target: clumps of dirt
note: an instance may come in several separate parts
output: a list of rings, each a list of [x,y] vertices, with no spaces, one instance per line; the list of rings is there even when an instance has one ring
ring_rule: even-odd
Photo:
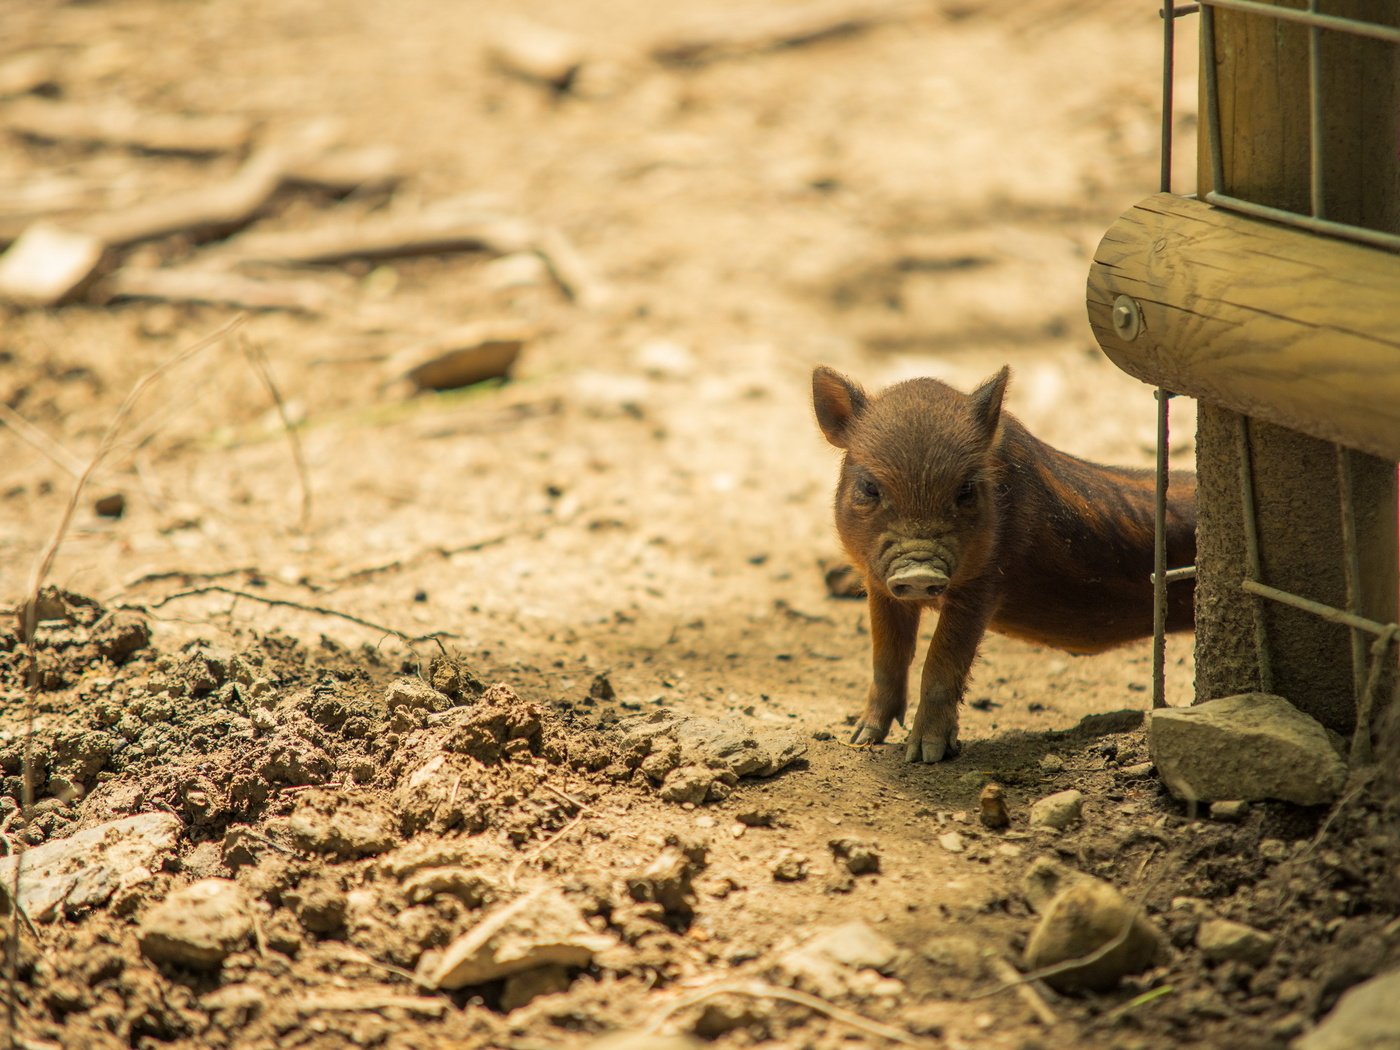
[[[34,611],[33,655],[36,686],[45,692],[59,689],[98,665],[119,666],[150,645],[150,628],[143,616],[122,610],[110,611],[91,598],[50,586],[41,588]],[[22,604],[7,617],[8,625],[0,629],[0,699],[7,708],[21,690],[29,687],[30,668],[24,652],[26,607]]]

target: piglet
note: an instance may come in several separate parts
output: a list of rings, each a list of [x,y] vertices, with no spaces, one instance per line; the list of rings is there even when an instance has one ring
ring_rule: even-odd
[[[838,535],[867,589],[874,676],[852,743],[882,743],[894,720],[905,721],[908,675],[923,609],[938,610],[938,623],[925,660],[918,704],[906,745],[907,761],[936,762],[958,754],[958,707],[986,629],[1077,654],[1096,653],[1153,633],[1154,478],[1151,471],[1097,465],[1058,450],[1039,440],[1001,406],[1011,372],[1005,367],[968,395],[930,377],[902,382],[874,396],[830,368],[818,366],[812,377],[816,418],[828,442],[845,451],[834,501]],[[1195,476],[1172,472],[1165,545],[1169,567],[1191,565],[1195,557]],[[1194,627],[1193,581],[1169,585],[1168,631]]]

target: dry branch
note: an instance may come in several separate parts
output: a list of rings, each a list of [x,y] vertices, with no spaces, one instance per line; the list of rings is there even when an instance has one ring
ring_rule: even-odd
[[[11,103],[3,110],[3,122],[7,129],[20,135],[46,141],[70,141],[125,146],[152,152],[207,154],[239,152],[248,146],[252,130],[248,119],[234,115],[182,115],[144,111],[118,103],[95,104],[58,101],[39,98],[24,98]]]
[[[216,304],[258,310],[284,310],[314,315],[328,312],[338,298],[334,291],[318,281],[290,279],[268,281],[218,271],[189,268],[152,269],[125,266],[112,275],[98,290],[111,300],[139,299]]]
[[[29,422],[0,400],[0,423],[10,428],[13,433],[73,477],[81,477],[84,467],[83,462],[66,448]]]
[[[477,251],[503,255],[529,249],[535,240],[528,225],[518,220],[464,213],[458,208],[369,219],[338,219],[333,224],[302,231],[283,231],[249,234],[235,239],[206,255],[210,260],[230,267],[253,263],[312,264],[337,263],[359,258],[389,258],[442,252]]]
[[[915,9],[910,5],[898,4],[872,9],[870,5],[855,4],[847,0],[818,0],[803,6],[780,9],[755,8],[743,16],[708,21],[658,41],[649,49],[653,58],[668,64],[700,64],[799,46],[867,30],[877,25],[908,17]]]
[[[219,593],[275,607],[289,608],[324,616],[336,618],[392,636],[409,645],[446,637],[458,637],[454,632],[437,631],[415,636],[386,625],[337,610],[286,599],[273,598],[221,585],[210,584],[172,593],[148,603],[124,602],[116,604],[116,608],[131,609],[149,612],[176,600],[212,593]]]

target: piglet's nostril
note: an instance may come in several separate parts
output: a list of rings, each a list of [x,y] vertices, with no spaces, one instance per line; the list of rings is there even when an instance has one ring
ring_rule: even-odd
[[[934,598],[943,593],[949,582],[946,574],[930,565],[920,563],[906,566],[893,573],[887,581],[890,592],[897,598],[909,600],[921,600]]]

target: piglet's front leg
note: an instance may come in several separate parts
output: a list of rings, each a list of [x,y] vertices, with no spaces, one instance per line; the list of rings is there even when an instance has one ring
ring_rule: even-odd
[[[986,599],[974,590],[970,593],[948,594],[925,660],[920,689],[920,699],[906,745],[906,761],[933,763],[954,757],[959,753],[958,732],[959,708],[971,667],[990,618],[990,611]]]
[[[907,701],[908,672],[915,651],[920,612],[919,605],[897,600],[870,586],[868,594],[873,663],[873,678],[865,707],[850,741],[855,744],[871,744],[884,742],[893,721],[903,722]]]

